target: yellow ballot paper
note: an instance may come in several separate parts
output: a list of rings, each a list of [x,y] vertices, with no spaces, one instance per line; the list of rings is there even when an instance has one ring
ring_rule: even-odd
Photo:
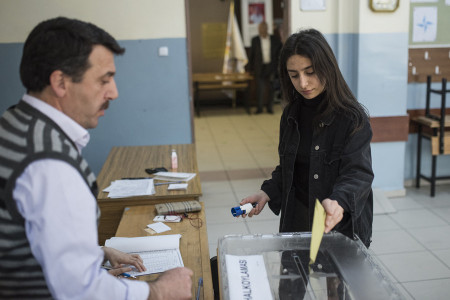
[[[312,227],[312,234],[310,248],[310,264],[314,263],[318,253],[322,238],[324,233],[325,225],[326,212],[321,204],[318,199],[316,199],[313,222]]]

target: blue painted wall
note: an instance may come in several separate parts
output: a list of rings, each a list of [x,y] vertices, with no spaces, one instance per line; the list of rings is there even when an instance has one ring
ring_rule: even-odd
[[[118,41],[126,50],[125,54],[115,58],[117,72],[116,79],[120,97],[111,102],[105,116],[101,118],[97,128],[90,130],[91,140],[88,146],[83,153],[94,172],[98,174],[112,146],[145,145],[176,144],[192,143],[188,70],[185,38],[166,38],[162,39],[130,40]],[[2,92],[1,111],[16,103],[25,91],[21,84],[18,71],[20,62],[23,44],[18,42],[9,44],[0,44],[0,88]],[[169,56],[163,57],[158,56],[158,49],[162,46],[167,46],[169,50]]]
[[[345,33],[343,34],[324,34],[330,44],[337,59],[342,73],[348,84],[357,98],[367,109],[371,117],[406,115],[407,77],[408,43],[408,33]],[[373,168],[375,176],[373,186],[388,191],[400,191],[404,188],[405,171],[404,162],[407,148],[405,142],[385,142],[383,143],[372,143],[372,152]]]

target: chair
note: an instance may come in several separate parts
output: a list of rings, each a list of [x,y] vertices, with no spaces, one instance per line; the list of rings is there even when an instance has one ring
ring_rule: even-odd
[[[446,94],[450,92],[450,90],[446,90],[447,81],[446,77],[442,79],[442,88],[439,90],[435,89],[431,89],[431,76],[427,76],[426,103],[425,116],[419,116],[413,120],[418,126],[418,138],[417,159],[416,182],[416,187],[420,188],[420,178],[424,179],[430,183],[431,187],[430,196],[435,197],[435,185],[437,180],[450,179],[450,176],[436,176],[436,171],[437,155],[450,155],[450,132],[445,130],[450,128],[450,115],[446,115]],[[432,160],[431,173],[430,177],[421,174],[422,137],[423,138],[430,140]],[[441,95],[441,105],[439,115],[430,114],[430,99],[431,93],[433,93]]]

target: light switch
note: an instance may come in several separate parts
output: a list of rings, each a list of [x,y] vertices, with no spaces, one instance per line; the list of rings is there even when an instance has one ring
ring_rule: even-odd
[[[162,46],[164,47],[160,47],[159,50],[159,56],[167,56],[169,55],[169,51],[167,46]]]

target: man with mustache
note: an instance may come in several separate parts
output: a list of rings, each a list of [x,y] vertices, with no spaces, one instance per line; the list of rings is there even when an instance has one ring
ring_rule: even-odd
[[[114,276],[130,270],[122,264],[134,265],[140,272],[145,269],[140,257],[98,245],[97,224],[99,213],[96,201],[97,189],[95,177],[81,155],[81,151],[89,141],[88,129],[98,126],[98,119],[104,115],[110,102],[119,96],[114,78],[115,72],[114,55],[123,54],[125,49],[120,47],[115,39],[105,31],[90,23],[60,17],[42,22],[33,29],[25,42],[20,69],[21,80],[27,91],[18,104],[6,111],[0,120],[0,298],[17,299],[191,299],[192,271],[186,268],[177,268],[163,273],[158,280],[150,283],[121,279]],[[114,269],[108,272],[100,267],[105,259],[110,261]]]

